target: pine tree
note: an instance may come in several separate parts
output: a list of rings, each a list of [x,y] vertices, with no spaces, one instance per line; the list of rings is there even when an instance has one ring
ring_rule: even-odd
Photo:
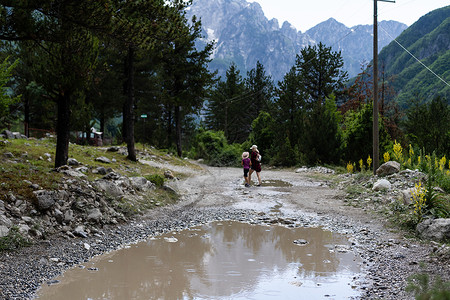
[[[245,79],[245,83],[248,91],[252,93],[251,100],[251,115],[258,116],[261,111],[269,111],[272,104],[274,85],[271,76],[267,75],[263,65],[258,61],[257,62],[256,67],[253,69],[247,72],[247,78]]]
[[[164,88],[167,92],[166,94],[168,106],[173,108],[174,121],[175,125],[175,143],[178,156],[182,156],[182,126],[186,116],[198,110],[202,107],[205,95],[207,95],[208,87],[212,85],[214,74],[208,70],[207,65],[210,61],[210,57],[214,44],[209,42],[202,50],[198,50],[196,46],[196,41],[202,37],[201,33],[202,31],[201,22],[194,16],[190,21],[185,18],[185,12],[181,12],[182,22],[172,41],[167,47],[163,49],[163,62],[162,77],[164,81]]]
[[[235,64],[231,64],[226,73],[226,80],[218,83],[213,91],[208,103],[206,122],[208,128],[217,131],[223,131],[229,143],[242,142],[247,138],[251,128],[252,117],[254,117],[251,113],[251,101],[252,93],[247,90],[243,79]]]
[[[55,160],[55,168],[66,164],[68,157],[69,134],[70,128],[70,106],[76,92],[82,89],[88,79],[91,72],[95,67],[98,44],[98,40],[93,33],[98,30],[106,30],[109,25],[111,14],[107,0],[97,1],[79,0],[42,0],[33,2],[19,0],[0,5],[1,20],[0,25],[0,39],[17,42],[24,41],[33,41],[35,46],[42,49],[39,59],[34,61],[37,82],[49,92],[49,96],[57,102],[57,140]]]
[[[304,90],[308,97],[307,102],[312,103],[321,103],[332,93],[338,93],[342,91],[347,78],[347,73],[342,70],[344,62],[340,52],[332,52],[330,47],[326,47],[324,44],[320,43],[318,45],[310,46],[302,49],[300,54],[296,57],[296,66],[299,77],[300,83],[304,88]]]

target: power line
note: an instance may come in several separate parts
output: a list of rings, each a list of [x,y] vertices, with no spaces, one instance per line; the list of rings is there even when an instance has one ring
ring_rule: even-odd
[[[439,79],[445,84],[450,87],[450,84],[432,70],[421,61],[415,56],[406,48],[399,42],[389,34],[384,28],[380,27],[387,35],[391,38],[405,51],[418,62],[435,76]]]

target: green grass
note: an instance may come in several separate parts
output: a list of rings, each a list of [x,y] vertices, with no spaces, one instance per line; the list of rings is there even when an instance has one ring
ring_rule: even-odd
[[[13,194],[16,198],[23,199],[30,201],[34,200],[33,190],[30,186],[29,182],[39,185],[41,189],[53,190],[58,188],[64,175],[54,170],[55,139],[35,140],[18,140],[11,140],[6,144],[1,143],[0,152],[0,200],[8,200],[8,194]],[[108,152],[106,147],[83,146],[74,144],[69,144],[69,158],[74,158],[90,170],[86,175],[90,182],[104,176],[90,171],[99,167],[109,168],[127,177],[142,176],[148,178],[164,178],[164,169],[154,167],[142,163],[129,161],[125,155],[114,152]],[[199,167],[177,157],[156,149],[146,147],[145,154],[152,155],[155,159],[175,165],[188,166],[192,168],[199,168]],[[95,161],[96,158],[101,156],[107,157],[112,162],[108,164]],[[157,195],[155,197],[166,198],[161,202],[166,202],[168,198],[172,202],[173,195]],[[15,158],[6,158],[5,153],[11,152]],[[51,161],[47,161],[46,153],[51,154]],[[161,194],[168,194],[167,190],[157,191]],[[177,177],[183,174],[173,173]],[[139,145],[137,145],[137,149],[142,149]],[[154,205],[146,204],[143,207]]]

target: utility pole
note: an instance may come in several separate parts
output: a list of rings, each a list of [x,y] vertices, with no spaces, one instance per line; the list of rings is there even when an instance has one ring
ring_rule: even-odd
[[[376,171],[379,166],[379,134],[378,113],[379,109],[378,104],[378,23],[377,18],[378,14],[377,9],[377,1],[395,3],[395,0],[374,0],[374,14],[373,37],[373,174],[376,175]]]

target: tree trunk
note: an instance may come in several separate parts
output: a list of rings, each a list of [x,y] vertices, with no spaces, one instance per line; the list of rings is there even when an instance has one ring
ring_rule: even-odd
[[[126,60],[125,71],[127,80],[126,83],[126,98],[124,106],[123,115],[123,129],[124,139],[127,144],[128,155],[127,158],[132,161],[137,161],[135,150],[134,129],[134,50],[131,44],[128,49],[128,52]]]
[[[166,140],[167,148],[170,149],[172,144],[172,106],[170,105],[166,105],[167,113],[167,135]]]
[[[57,137],[56,149],[55,160],[55,168],[62,166],[67,164],[69,148],[70,130],[70,123],[69,125],[70,117],[70,97],[67,93],[63,93],[59,95],[57,103],[57,127],[56,125]]]
[[[182,139],[181,112],[181,107],[178,105],[176,105],[175,108],[175,113],[176,133],[176,141],[177,153],[180,158],[182,155],[182,145],[181,141]]]
[[[100,125],[100,132],[102,132],[102,139],[106,138],[105,137],[105,115],[103,110],[100,114],[100,119],[99,117]]]
[[[29,126],[30,116],[29,118],[30,112],[29,97],[28,93],[27,93],[24,98],[24,135],[27,135],[25,136],[29,137]]]

